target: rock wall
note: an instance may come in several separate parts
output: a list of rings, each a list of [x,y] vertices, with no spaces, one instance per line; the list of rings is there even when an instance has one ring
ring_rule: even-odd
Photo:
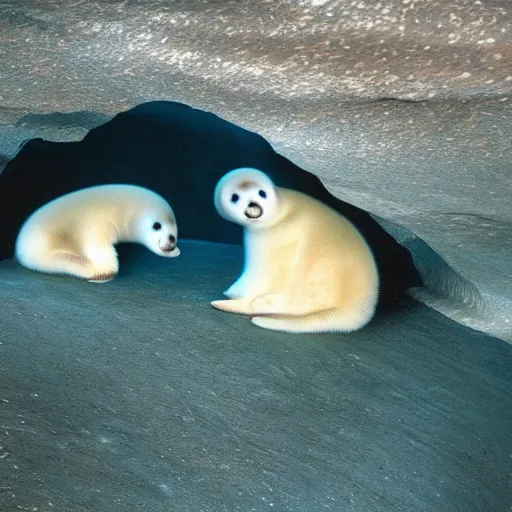
[[[0,92],[1,151],[11,156],[21,138],[43,133],[58,139],[80,137],[104,115],[109,116],[143,102],[162,99],[179,101],[211,112],[265,137],[279,153],[321,178],[328,189],[339,198],[375,214],[390,233],[411,249],[428,285],[415,296],[458,321],[512,341],[512,237],[511,104],[509,97],[512,89],[511,8],[508,1],[434,1],[396,0],[376,2],[331,0],[229,1],[104,1],[21,0],[0,5],[0,57],[2,76]],[[71,126],[48,126],[38,113],[90,111]]]

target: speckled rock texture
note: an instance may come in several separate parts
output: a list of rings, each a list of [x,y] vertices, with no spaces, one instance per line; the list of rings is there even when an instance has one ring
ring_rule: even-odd
[[[24,137],[51,135],[54,139],[79,138],[103,118],[146,101],[164,99],[179,101],[213,113],[265,137],[275,149],[301,167],[318,175],[334,195],[376,214],[390,232],[414,252],[417,263],[430,285],[416,297],[458,321],[512,341],[512,148],[512,111],[509,96],[512,90],[512,7],[507,0],[401,1],[282,0],[278,1],[91,1],[19,0],[0,2],[0,119],[3,138],[0,150],[10,157]],[[90,111],[69,126],[48,126],[40,113]]]
[[[510,40],[510,3],[506,0],[483,1],[465,0],[448,1],[386,0],[382,1],[346,0],[316,1],[287,0],[254,2],[250,0],[103,1],[18,0],[1,3],[3,43],[2,62],[17,87],[2,91],[2,101],[8,106],[42,110],[75,110],[79,108],[114,111],[152,96],[166,97],[176,94],[197,105],[212,107],[214,100],[252,93],[260,99],[323,99],[329,103],[341,99],[371,99],[389,97],[412,100],[500,93],[512,84]]]

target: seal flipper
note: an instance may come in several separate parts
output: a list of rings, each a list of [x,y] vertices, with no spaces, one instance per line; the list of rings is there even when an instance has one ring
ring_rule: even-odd
[[[74,276],[86,279],[90,282],[101,283],[110,281],[116,277],[118,268],[97,270],[93,262],[87,258],[68,251],[53,251],[50,256],[59,266],[59,272],[74,275]]]
[[[239,314],[248,315],[254,314],[253,310],[251,306],[251,300],[242,298],[240,299],[217,300],[211,302],[211,305],[217,309],[228,312],[233,313]]]
[[[112,280],[116,277],[117,273],[118,272],[109,272],[107,273],[97,274],[87,280],[90,282],[97,283],[103,283],[108,282]]]
[[[343,311],[336,308],[332,308],[323,310],[300,316],[284,315],[276,316],[256,316],[251,319],[252,323],[260,327],[271,330],[288,332],[301,333],[340,332],[347,332],[354,331],[363,327],[371,320],[372,314],[359,311]]]
[[[92,274],[92,270],[93,266],[91,261],[85,257],[70,251],[62,250],[53,250],[48,252],[40,251],[36,254],[24,255],[22,264],[30,269],[48,273],[69,274],[82,278],[90,278]]]

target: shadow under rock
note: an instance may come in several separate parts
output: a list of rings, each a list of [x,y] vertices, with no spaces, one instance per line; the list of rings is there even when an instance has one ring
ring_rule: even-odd
[[[413,262],[410,252],[399,243],[365,211],[334,197],[315,175],[301,169],[274,151],[265,139],[224,120],[213,114],[194,109],[179,103],[160,101],[146,103],[119,114],[108,122],[91,130],[80,142],[52,142],[36,139],[27,142],[0,175],[0,204],[9,205],[4,211],[0,228],[0,259],[12,257],[17,233],[23,222],[33,211],[52,199],[80,188],[107,183],[128,183],[147,187],[163,195],[172,205],[177,217],[181,237],[225,243],[242,243],[242,231],[240,227],[226,221],[216,213],[213,203],[214,187],[222,175],[235,168],[246,166],[258,168],[269,174],[277,185],[302,191],[330,205],[353,222],[362,233],[373,250],[381,277],[380,310],[397,309],[406,288],[422,285],[422,280]]]

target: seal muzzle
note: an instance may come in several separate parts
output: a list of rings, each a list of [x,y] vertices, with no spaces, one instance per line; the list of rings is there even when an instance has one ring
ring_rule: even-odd
[[[263,212],[263,211],[262,207],[258,204],[254,202],[250,202],[248,206],[244,211],[245,216],[248,218],[252,219],[256,219],[262,216]]]

